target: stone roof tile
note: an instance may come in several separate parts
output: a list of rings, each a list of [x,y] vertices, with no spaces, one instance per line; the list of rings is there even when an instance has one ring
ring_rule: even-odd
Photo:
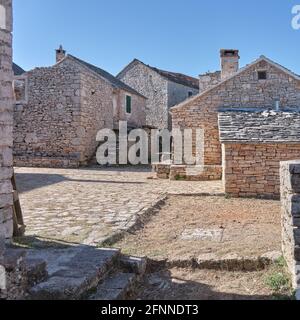
[[[220,141],[223,143],[235,142],[246,143],[275,143],[300,142],[300,109],[285,109],[278,111],[267,109],[245,109],[232,110],[228,109],[219,109],[219,121]]]

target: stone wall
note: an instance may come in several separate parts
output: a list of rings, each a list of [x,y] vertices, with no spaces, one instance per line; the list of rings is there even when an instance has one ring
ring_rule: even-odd
[[[60,166],[72,162],[79,163],[81,150],[78,141],[82,132],[80,131],[81,117],[81,107],[80,103],[81,85],[81,78],[77,68],[72,64],[67,61],[59,65],[48,68],[38,68],[31,71],[26,74],[28,86],[28,100],[26,104],[20,104],[16,105],[14,115],[14,153],[16,165],[36,165],[38,161],[48,166]]]
[[[225,81],[217,87],[184,103],[172,109],[172,120],[174,128],[200,128],[204,129],[204,165],[221,165],[222,159],[221,154],[221,146],[219,138],[219,134],[217,110],[221,107],[239,108],[243,107],[264,108],[274,108],[276,100],[280,101],[280,105],[284,107],[300,107],[300,83],[286,73],[270,64],[266,61],[261,61],[232,78]],[[258,80],[258,76],[257,71],[263,69],[267,71],[268,80]]]
[[[98,144],[96,137],[98,131],[103,128],[113,129],[115,124],[120,120],[127,120],[132,126],[142,127],[145,123],[145,98],[132,94],[132,115],[125,114],[125,91],[114,87],[111,83],[70,58],[67,58],[55,66],[47,68],[38,68],[26,73],[27,83],[27,99],[25,103],[18,103],[15,108],[14,119],[14,144],[15,166],[61,167],[76,167],[87,164],[95,154]]]
[[[128,123],[128,127],[133,128],[141,128],[146,125],[146,99],[140,96],[129,93],[123,90],[119,90],[118,97],[118,105],[117,124],[119,120],[120,121],[127,121]],[[126,95],[127,95],[131,96],[132,102],[132,110],[131,114],[126,113]]]
[[[81,163],[87,163],[95,153],[98,145],[96,138],[97,133],[100,129],[105,128],[113,129],[113,102],[112,98],[113,94],[113,87],[108,82],[103,80],[97,76],[92,75],[89,71],[83,71],[81,75],[81,103],[80,125],[78,128],[77,147],[80,154],[80,159]]]
[[[13,139],[12,135],[13,127],[13,98],[12,81],[13,77],[12,72],[12,7],[11,0],[0,0],[0,5],[5,8],[6,17],[5,20],[6,24],[4,29],[0,29],[0,112],[0,191],[0,258],[3,253],[3,243],[4,239],[9,239],[13,236],[12,207],[13,201],[11,179],[13,171],[12,166],[12,149]]]
[[[22,297],[23,293],[23,260],[22,253],[19,251],[12,255],[9,250],[5,250],[5,242],[10,242],[13,235],[13,223],[12,221],[13,211],[12,207],[13,203],[13,198],[11,181],[11,177],[13,172],[12,165],[13,125],[13,91],[12,82],[13,78],[12,67],[12,0],[0,0],[1,14],[6,13],[0,20],[5,23],[0,25],[0,119],[0,299],[16,299]]]
[[[284,256],[292,276],[293,285],[295,289],[300,289],[300,161],[281,162],[281,195],[282,207],[281,211],[282,217],[282,247]]]
[[[221,80],[221,72],[219,71],[212,73],[209,72],[205,74],[199,76],[199,91],[200,93],[218,84]]]
[[[223,153],[224,157],[223,166],[223,176],[225,188],[225,192],[231,196],[248,197],[279,198],[280,192],[280,174],[279,176],[280,161],[285,161],[294,159],[300,157],[300,143],[296,144],[272,143],[274,144],[253,144],[227,143],[223,145]]]
[[[141,63],[137,63],[131,68],[120,76],[120,80],[128,85],[147,98],[146,105],[146,125],[160,129],[168,128],[169,115],[168,112],[168,81],[156,72],[145,65]]]
[[[168,81],[168,109],[186,100],[192,96],[194,96],[199,93],[199,90],[192,88],[188,87],[184,85]],[[172,126],[172,120],[170,112],[168,115],[168,127],[171,128]]]

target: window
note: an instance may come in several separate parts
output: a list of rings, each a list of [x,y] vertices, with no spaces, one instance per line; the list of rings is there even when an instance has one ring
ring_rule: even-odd
[[[258,71],[258,80],[266,80],[267,78],[267,72],[265,71]]]
[[[193,92],[191,91],[188,92],[188,97],[192,97],[193,96]]]
[[[126,96],[126,113],[131,114],[132,112],[132,97],[127,95]]]

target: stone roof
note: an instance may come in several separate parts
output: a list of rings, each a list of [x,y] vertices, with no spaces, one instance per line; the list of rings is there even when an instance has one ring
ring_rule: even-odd
[[[199,79],[180,73],[173,72],[167,71],[148,65],[137,59],[134,59],[131,63],[124,68],[117,76],[118,77],[133,65],[137,63],[140,63],[151,69],[159,74],[168,80],[191,88],[198,89],[199,89]]]
[[[224,108],[219,110],[219,123],[220,139],[222,143],[236,142],[243,143],[275,143],[296,142],[300,142],[300,109],[287,109],[278,111],[267,109],[267,110],[250,108],[248,109],[226,109]]]
[[[26,71],[21,68],[21,67],[14,63],[13,62],[13,67],[12,65],[14,75],[17,76],[19,76],[25,73]]]
[[[145,97],[135,90],[123,82],[112,75],[106,71],[94,65],[88,63],[76,57],[71,55],[67,55],[67,57],[69,57],[82,65],[83,65],[95,73],[96,73],[107,80],[109,82],[116,88],[124,90],[128,92],[142,97],[145,98]]]
[[[205,95],[223,84],[239,75],[248,70],[248,69],[261,62],[264,61],[266,62],[297,80],[300,81],[300,75],[297,74],[279,64],[268,58],[262,55],[257,59],[251,63],[240,69],[237,72],[221,81],[217,84],[190,98],[177,105],[170,108],[170,111],[184,107],[186,105],[191,102],[196,100],[200,97]]]

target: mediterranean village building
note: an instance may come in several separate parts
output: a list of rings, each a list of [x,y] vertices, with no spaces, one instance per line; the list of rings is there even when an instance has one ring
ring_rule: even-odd
[[[145,127],[145,108],[146,98],[136,91],[107,72],[71,55],[65,55],[65,51],[61,46],[56,52],[56,65],[49,67],[36,69],[23,73],[15,65],[15,87],[16,105],[14,115],[14,159],[15,165],[26,166],[59,167],[76,167],[87,164],[95,155],[99,144],[96,140],[97,132],[102,128],[117,130],[120,121],[127,121],[129,129]]]
[[[237,50],[221,50],[221,61],[222,69],[220,73],[210,74],[200,77],[200,84],[205,76],[205,85],[200,86],[203,91],[196,96],[176,106],[171,108],[173,128],[202,128],[204,132],[204,163],[198,172],[189,174],[189,167],[185,165],[178,166],[174,165],[157,168],[162,177],[183,178],[194,180],[214,180],[223,177],[226,193],[233,196],[254,196],[279,197],[279,161],[292,160],[300,157],[299,131],[300,118],[298,113],[300,109],[300,77],[278,64],[263,56],[244,68],[239,69],[239,54]],[[195,149],[195,138],[191,141]]]
[[[131,63],[124,68],[117,76],[117,78],[136,90],[147,98],[146,107],[146,124],[150,127],[161,129],[171,129],[171,117],[169,112],[170,108],[199,93],[199,80],[183,74],[166,71],[147,65],[135,58]]]
[[[300,77],[278,64],[263,56],[246,67],[239,69],[239,54],[237,50],[221,50],[222,71],[201,75],[197,86],[192,78],[155,69],[135,60],[128,70],[123,70],[119,76],[126,84],[103,70],[65,53],[62,47],[57,50],[57,64],[48,68],[39,68],[26,72],[12,62],[12,0],[0,0],[0,164],[0,299],[23,299],[29,283],[27,278],[25,251],[12,249],[9,245],[13,236],[14,192],[11,180],[13,173],[13,142],[16,164],[42,166],[76,166],[87,163],[93,157],[97,144],[95,139],[97,131],[102,128],[118,129],[116,125],[119,120],[128,120],[129,129],[153,126],[163,128],[170,125],[168,113],[171,104],[172,124],[174,128],[204,128],[204,164],[199,174],[187,177],[188,167],[171,165],[167,174],[174,178],[182,176],[191,179],[210,180],[223,178],[226,192],[232,196],[278,197],[281,178],[283,234],[283,253],[293,277],[294,288],[299,287],[299,253],[300,161],[282,162],[280,178],[280,161],[293,160],[300,157]],[[101,258],[90,254],[85,262],[95,272],[94,264]],[[154,117],[150,110],[160,115],[159,121],[155,124]],[[139,80],[139,67],[141,71],[141,84],[134,84],[134,79]],[[154,101],[158,101],[159,109],[152,109]],[[64,281],[71,281],[69,275]],[[154,81],[149,88],[149,80]]]

